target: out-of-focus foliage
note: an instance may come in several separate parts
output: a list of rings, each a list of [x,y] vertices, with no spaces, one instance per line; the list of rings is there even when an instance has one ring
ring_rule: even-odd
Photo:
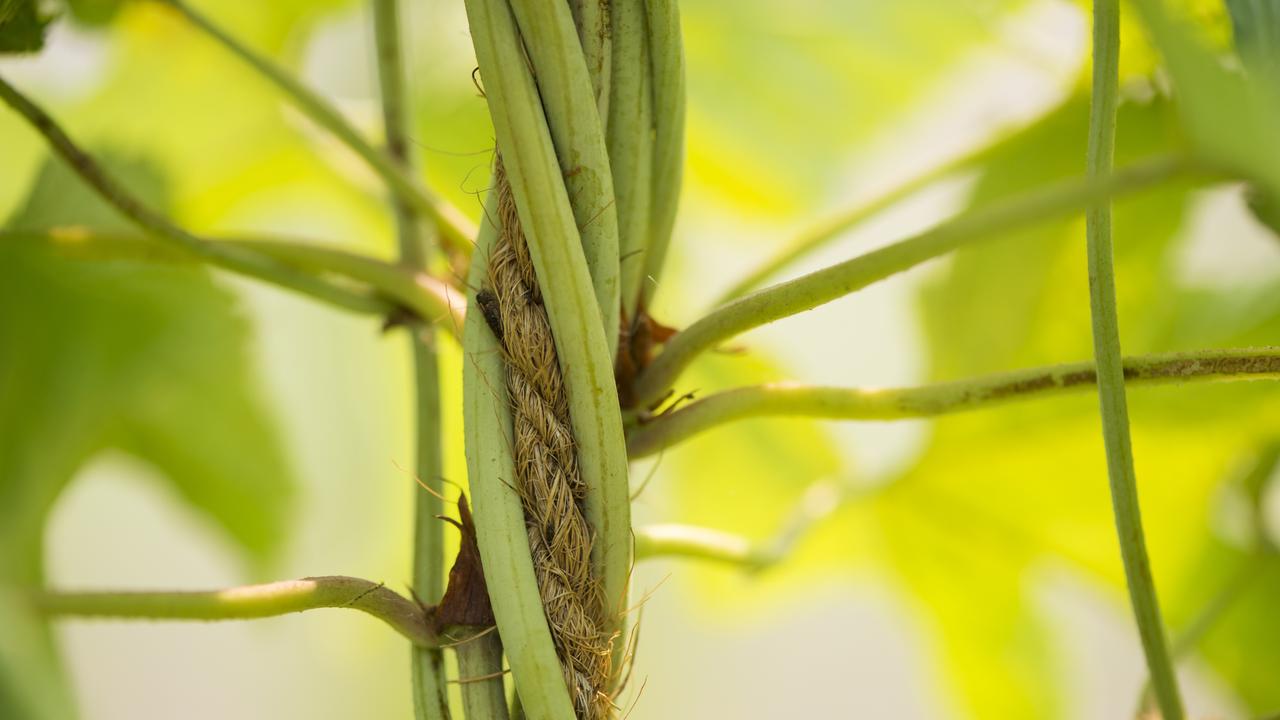
[[[46,28],[50,20],[37,6],[35,0],[0,0],[0,54],[36,52],[43,47]]]
[[[153,464],[184,499],[210,516],[253,556],[264,560],[282,539],[291,479],[244,352],[250,334],[231,297],[202,268],[177,266],[158,267],[125,261],[71,262],[41,244],[9,239],[0,245],[0,584],[30,588],[42,578],[43,525],[56,499],[82,465],[104,450],[116,448]],[[0,716],[22,718],[63,716],[66,692],[35,697],[54,667],[35,623],[23,613],[0,615],[7,630],[0,637]],[[79,224],[110,232],[129,227],[60,164],[50,160],[41,170],[23,207],[6,223],[5,230],[20,231]],[[146,164],[113,162],[109,165],[138,193],[156,206],[164,207],[164,182]]]
[[[839,567],[894,577],[936,635],[957,708],[969,717],[1058,717],[1073,706],[1056,670],[1062,642],[1036,594],[1043,570],[1066,565],[1074,575],[1112,586],[1119,604],[1124,584],[1111,518],[1095,397],[1078,395],[937,420],[919,461],[880,490],[854,497],[818,530],[802,555],[803,573],[785,575],[790,587]],[[1222,483],[1239,463],[1272,441],[1280,420],[1280,395],[1273,383],[1136,389],[1130,392],[1143,509],[1158,582],[1174,634],[1185,628],[1219,590],[1245,554],[1222,537],[1219,512]],[[925,289],[921,304],[932,377],[939,380],[1090,357],[1091,343],[1083,219],[1044,224],[958,253]],[[1202,287],[1185,278],[1183,220],[1195,195],[1191,183],[1176,182],[1115,204],[1116,261],[1123,346],[1127,354],[1275,343],[1280,336],[1280,262],[1258,282]],[[831,470],[805,461],[831,445],[811,423],[761,420],[698,439],[666,461],[679,465],[681,507],[699,521],[766,537],[805,482]],[[973,207],[1084,172],[1088,98],[1077,97],[986,155],[971,201]],[[1263,679],[1264,668],[1275,667],[1276,628],[1266,609],[1280,602],[1271,561],[1228,614],[1209,630],[1201,655],[1252,711],[1280,706],[1280,689]],[[1187,111],[1165,97],[1125,101],[1120,112],[1117,165],[1184,147],[1187,132],[1209,158],[1222,158],[1224,144],[1253,142],[1250,169],[1275,146],[1274,130],[1242,139],[1234,105],[1213,106],[1214,90],[1196,85],[1190,92],[1206,120],[1187,131],[1179,121]],[[715,386],[739,384],[722,366],[742,361],[723,358],[703,363]],[[771,521],[746,508],[757,499],[776,508]]]

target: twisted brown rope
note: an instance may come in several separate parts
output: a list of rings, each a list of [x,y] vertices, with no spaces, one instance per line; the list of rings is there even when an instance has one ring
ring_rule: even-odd
[[[511,188],[499,156],[495,169],[498,220],[502,226],[488,263],[488,290],[482,291],[479,305],[501,343],[506,361],[508,393],[512,405],[515,448],[516,487],[522,499],[530,547],[544,609],[578,718],[594,720],[608,717],[612,707],[606,691],[610,670],[612,639],[607,633],[605,604],[599,581],[593,574],[590,561],[594,534],[584,515],[583,504],[586,489],[579,472],[567,398],[557,358],[555,344]]]

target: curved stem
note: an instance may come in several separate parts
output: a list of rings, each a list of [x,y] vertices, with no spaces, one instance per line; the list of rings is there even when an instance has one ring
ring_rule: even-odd
[[[748,569],[757,569],[765,564],[765,557],[750,539],[738,535],[703,527],[679,524],[660,524],[635,528],[635,558],[637,562],[650,559],[674,557],[709,561],[742,566]]]
[[[1103,177],[1072,180],[1055,184],[958,217],[918,235],[799,278],[764,289],[720,307],[675,335],[638,379],[635,389],[638,408],[647,406],[661,396],[697,356],[741,332],[817,307],[967,244],[989,239],[1002,232],[1076,212],[1096,201],[1151,186],[1187,168],[1184,158],[1160,155]]]
[[[798,236],[719,296],[713,306],[723,305],[749,292],[800,260],[823,248],[857,226],[932,185],[972,164],[1004,138],[998,138],[992,142],[943,163],[879,194],[873,198],[841,212],[820,223]]]
[[[652,455],[707,430],[741,419],[766,416],[789,416],[851,420],[892,420],[928,417],[983,408],[1012,401],[1091,388],[1097,383],[1094,363],[1077,363],[1030,369],[916,387],[872,389],[825,387],[778,384],[744,387],[716,393],[652,419],[634,429],[628,436],[628,449],[632,459]],[[1140,356],[1124,359],[1124,378],[1129,383],[1155,384],[1194,381],[1280,379],[1280,347],[1268,347]]]
[[[327,296],[319,298],[337,306],[360,313],[387,316],[400,308],[407,309],[422,320],[442,323],[452,334],[459,334],[465,312],[465,297],[456,289],[433,276],[372,258],[312,242],[257,237],[232,239],[200,238],[207,245],[251,250],[263,257],[283,263],[293,271],[300,271],[325,284]],[[74,257],[86,259],[126,259],[153,262],[183,262],[200,258],[185,246],[161,243],[144,236],[122,235],[69,225],[41,231],[0,231],[0,241],[28,241],[44,243]],[[331,274],[359,283],[359,287],[347,287],[319,278],[314,274]]]
[[[103,199],[141,229],[219,267],[263,280],[351,310],[363,303],[334,285],[248,248],[208,241],[186,230],[146,205],[127,190],[95,160],[78,146],[46,112],[0,77],[0,99],[21,115],[45,138],[52,150],[66,162],[71,169]]]
[[[1110,202],[1098,198],[1086,213],[1086,221],[1091,313],[1102,426],[1114,514],[1129,594],[1157,703],[1163,720],[1182,720],[1184,712],[1155,588],[1142,525],[1130,436],[1123,363],[1121,356],[1112,247]],[[1112,171],[1114,153],[1120,40],[1118,0],[1093,0],[1093,75],[1087,165],[1089,177],[1104,177]]]
[[[148,592],[75,592],[43,591],[33,598],[36,607],[47,616],[152,620],[190,620],[211,621],[257,619],[322,608],[349,608],[359,610],[380,619],[417,645],[430,647],[437,644],[437,637],[422,606],[388,589],[381,583],[346,576],[324,576],[208,591]]]
[[[301,111],[352,150],[404,201],[435,222],[443,238],[453,252],[465,257],[469,255],[475,234],[474,224],[460,211],[427,189],[400,166],[391,155],[376,148],[355,129],[329,102],[266,58],[255,52],[181,0],[157,0],[174,8],[193,25],[249,65],[288,96]]]
[[[435,330],[431,324],[414,323],[409,326],[414,375],[412,384],[415,430],[415,473],[420,482],[436,490],[415,492],[412,588],[420,602],[438,603],[443,594],[444,556],[442,524],[438,519],[443,511],[438,487],[443,470],[440,392]],[[407,108],[397,0],[373,0],[373,10],[377,63],[387,154],[398,168],[406,173],[413,169],[405,129]],[[447,720],[452,717],[445,682],[443,653],[437,648],[412,648],[411,653],[411,675],[414,711],[416,720]],[[415,206],[398,194],[392,199],[401,264],[414,271],[425,269],[429,245],[423,237]]]

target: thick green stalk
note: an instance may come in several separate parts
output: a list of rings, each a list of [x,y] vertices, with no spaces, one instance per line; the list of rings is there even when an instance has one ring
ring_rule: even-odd
[[[585,60],[595,94],[597,107],[602,124],[607,126],[609,111],[612,42],[611,37],[610,0],[569,0]]]
[[[548,315],[565,384],[582,479],[587,489],[584,501],[586,520],[596,532],[592,558],[611,615],[616,616],[625,608],[631,539],[627,458],[612,361],[583,252],[538,92],[522,54],[522,42],[510,10],[502,0],[468,0],[467,7],[475,48],[498,141]]]
[[[377,583],[352,577],[326,576],[210,591],[148,592],[44,592],[35,597],[34,601],[39,610],[48,616],[157,620],[192,620],[211,621],[257,619],[322,608],[349,608],[359,610],[380,619],[417,645],[428,647],[439,643],[422,607]]]
[[[682,183],[686,95],[685,88],[685,63],[677,0],[646,0],[649,59],[651,63],[654,132],[651,174],[651,199],[648,246],[645,258],[640,304],[642,308],[648,306],[657,288],[674,228]]]
[[[440,481],[443,475],[442,419],[435,329],[431,324],[410,323],[408,327],[413,361],[413,398],[415,430],[415,474],[431,490],[415,492],[412,589],[420,602],[437,604],[443,594],[444,558],[442,523],[437,519],[443,513]],[[373,0],[373,12],[377,62],[387,155],[407,175],[413,167],[406,135],[407,108],[397,0]],[[443,654],[439,648],[411,648],[411,678],[415,717],[419,720],[448,720],[451,716],[445,680]],[[400,195],[392,198],[401,264],[415,271],[424,269],[428,247],[415,208]]]
[[[611,358],[616,354],[620,313],[619,276],[619,235],[613,183],[603,127],[595,101],[595,92],[570,9],[566,3],[540,0],[513,0],[511,4],[537,80],[539,92],[576,225],[581,234],[582,247],[594,289]]]
[[[67,163],[70,168],[104,200],[145,232],[172,243],[196,256],[222,268],[263,280],[341,307],[353,309],[363,303],[343,289],[272,258],[244,247],[209,242],[178,226],[131,194],[95,160],[77,145],[46,112],[0,77],[0,99],[21,115],[44,137],[53,151]]]
[[[856,205],[831,217],[798,236],[728,289],[714,302],[713,306],[723,305],[749,292],[802,259],[825,247],[859,225],[911,196],[966,167],[991,150],[992,143],[950,160],[885,191],[866,202]]]
[[[541,720],[573,720],[574,714],[542,605],[525,530],[523,504],[513,484],[515,476],[513,426],[501,348],[480,313],[468,313],[461,338],[465,357],[463,369],[464,428],[468,476],[478,543],[490,598],[519,697],[529,717]],[[488,259],[498,231],[491,223],[496,217],[496,194],[491,193],[480,230],[467,286],[480,288],[486,280]],[[476,42],[488,35],[478,29],[488,22],[489,5],[478,3],[468,9]]]
[[[651,69],[645,0],[611,0],[612,42],[612,59],[608,129],[608,154],[612,169],[617,209],[620,243],[622,313],[625,320],[633,321],[645,278],[650,231],[654,129],[653,80]]]
[[[266,58],[256,53],[227,32],[181,0],[159,0],[175,9],[193,25],[250,66],[289,97],[301,111],[358,155],[400,198],[436,224],[445,242],[452,251],[465,257],[469,255],[475,232],[474,224],[460,211],[426,188],[400,165],[391,155],[378,149],[348,122],[332,104]]]
[[[1086,222],[1091,311],[1103,433],[1114,514],[1129,595],[1146,659],[1151,683],[1163,720],[1182,720],[1184,715],[1175,672],[1162,621],[1143,532],[1129,428],[1124,371],[1120,348],[1111,231],[1111,209],[1109,201],[1097,199],[1087,211]],[[1101,179],[1109,174],[1113,166],[1120,40],[1118,0],[1093,0],[1093,77],[1087,164],[1088,176]]]
[[[707,396],[639,425],[627,437],[631,458],[652,455],[710,429],[739,420],[756,417],[798,417],[878,421],[932,417],[938,415],[980,409],[1008,402],[1094,388],[1097,376],[1092,362],[1029,369],[916,387],[867,389],[774,384],[736,388]],[[1128,383],[1156,384],[1194,381],[1280,379],[1280,347],[1202,351],[1125,358],[1124,375]]]
[[[638,408],[658,400],[696,357],[741,332],[817,307],[965,245],[995,237],[1002,232],[1076,212],[1099,200],[1157,184],[1186,168],[1185,162],[1179,157],[1160,156],[1105,176],[1061,182],[961,216],[913,237],[813,273],[760,290],[717,309],[675,335],[660,354],[638,378],[635,390]]]

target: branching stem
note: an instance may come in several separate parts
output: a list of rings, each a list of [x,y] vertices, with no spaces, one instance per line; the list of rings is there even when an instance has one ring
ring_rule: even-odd
[[[777,384],[743,387],[716,393],[659,416],[635,428],[628,436],[628,452],[633,459],[651,455],[705,431],[741,419],[766,416],[787,416],[849,420],[890,420],[922,418],[983,408],[1007,402],[1093,388],[1097,378],[1093,363],[1076,363],[1016,371],[956,381],[904,388],[844,388]],[[1128,383],[1155,384],[1194,381],[1280,379],[1280,347],[1267,347],[1130,357],[1124,361],[1124,376]]]

